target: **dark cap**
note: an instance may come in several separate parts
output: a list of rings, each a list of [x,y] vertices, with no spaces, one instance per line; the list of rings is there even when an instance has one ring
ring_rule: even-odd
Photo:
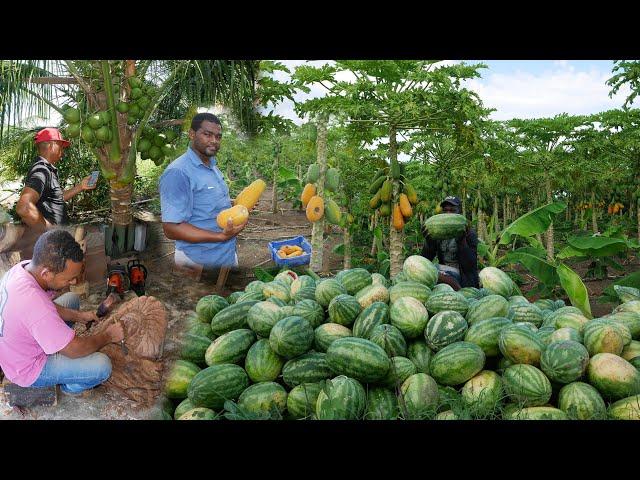
[[[448,196],[441,202],[440,206],[442,206],[442,207],[447,203],[452,205],[458,208],[461,204],[461,202],[459,198],[454,196]]]

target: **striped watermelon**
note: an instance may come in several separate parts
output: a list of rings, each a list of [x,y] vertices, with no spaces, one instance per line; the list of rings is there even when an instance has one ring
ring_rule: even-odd
[[[368,339],[372,331],[376,326],[389,323],[389,309],[388,305],[382,302],[374,302],[363,310],[357,317],[353,326],[353,335],[357,337]]]
[[[608,411],[609,418],[616,420],[640,420],[640,395],[635,395],[620,400],[610,405]]]
[[[261,382],[250,386],[241,393],[237,403],[241,410],[254,414],[258,414],[263,418],[280,418],[287,405],[287,392],[282,386],[274,382]]]
[[[405,419],[420,419],[431,418],[436,412],[439,398],[439,394],[436,382],[431,376],[423,373],[416,373],[407,378],[401,386],[400,389],[401,394],[400,409]]]
[[[590,359],[587,371],[587,377],[590,384],[597,388],[600,393],[606,398],[614,400],[618,400],[630,396],[640,394],[640,372],[631,364],[619,356],[609,353],[600,353],[595,355]]]
[[[601,420],[606,418],[606,406],[604,401],[596,389],[591,385],[581,382],[574,382],[566,385],[560,390],[558,398],[558,407],[567,414],[570,419],[581,420]]]
[[[526,328],[532,332],[535,333],[537,333],[538,329],[536,326],[531,323],[527,322],[514,322],[514,325],[522,326],[522,327]]]
[[[316,328],[325,322],[325,318],[324,309],[314,300],[310,299],[306,299],[300,301],[293,306],[291,310],[291,316],[298,316],[307,320],[314,329]]]
[[[409,281],[408,277],[407,277],[403,271],[401,271],[397,274],[391,280],[391,285],[394,285],[398,283],[403,282]]]
[[[377,284],[373,284],[357,292],[355,296],[356,299],[360,304],[363,310],[370,305],[375,302],[389,303],[389,291],[386,287]]]
[[[462,340],[467,332],[468,326],[466,320],[460,313],[453,311],[442,311],[433,316],[428,322],[424,330],[424,334],[427,344],[432,350],[437,351],[455,342]]]
[[[247,301],[251,301],[255,300],[257,301],[261,301],[265,300],[265,295],[261,292],[252,291],[250,292],[246,292],[239,296],[236,303],[241,303]]]
[[[416,373],[418,373],[415,364],[409,359],[405,357],[392,357],[389,370],[385,378],[379,382],[390,388],[398,387],[410,376]]]
[[[601,319],[594,319],[585,325],[583,329],[583,335],[584,343],[590,355],[594,355],[600,353],[612,353],[616,355],[620,355],[624,348],[625,342],[625,338],[624,333],[628,333],[628,337],[630,341],[630,335],[626,326],[614,322]],[[622,332],[623,328],[627,332]]]
[[[313,383],[304,383],[292,388],[287,397],[287,409],[290,415],[295,419],[309,418],[315,414],[315,408],[318,396],[324,385],[324,381]]]
[[[542,310],[555,310],[554,303],[554,301],[550,299],[538,299],[533,303],[537,306]]]
[[[336,374],[348,376],[362,382],[374,382],[380,380],[385,377],[390,367],[390,362],[389,358],[383,349],[376,344],[368,340],[355,337],[347,337],[334,341],[327,350],[326,357],[327,364]]]
[[[629,345],[625,346],[621,354],[621,357],[628,361],[636,357],[640,357],[640,341],[634,341],[631,341]]]
[[[565,340],[572,340],[579,343],[583,343],[583,337],[581,333],[574,329],[570,327],[565,327],[553,331],[550,338],[550,342],[555,342]]]
[[[632,287],[628,287],[620,285],[614,285],[613,288],[615,292],[619,298],[623,303],[640,300],[640,290],[636,288]]]
[[[223,309],[229,306],[229,304],[225,298],[217,295],[208,295],[201,298],[196,305],[196,313],[203,323],[210,323],[214,316]]]
[[[266,300],[267,299],[273,296],[285,302],[289,302],[291,300],[290,285],[284,281],[273,280],[275,281],[266,283],[263,288],[263,294]]]
[[[614,309],[614,313],[623,312],[633,312],[639,314],[640,314],[640,301],[636,300],[634,301],[630,301],[623,303]]]
[[[272,296],[273,297],[269,297],[266,301],[271,303],[279,307],[283,307],[287,305],[287,303],[283,301],[276,297]]]
[[[513,295],[515,289],[515,285],[512,279],[506,273],[499,269],[494,267],[486,267],[479,271],[479,277],[482,287],[488,290],[493,294],[500,295],[506,299]]]
[[[503,317],[495,317],[479,321],[470,326],[465,334],[464,341],[473,343],[479,346],[483,351],[487,357],[494,357],[500,354],[499,345],[498,347],[500,333],[504,327],[512,325],[511,320]]]
[[[480,290],[474,287],[464,287],[457,292],[461,294],[466,297],[464,298],[471,299],[476,299],[476,294]]]
[[[331,344],[334,341],[340,338],[349,337],[353,336],[352,331],[348,328],[339,324],[329,323],[325,323],[316,328],[314,334],[314,348],[321,352],[325,352]]]
[[[234,304],[219,311],[213,318],[211,322],[211,328],[213,333],[219,336],[234,330],[248,327],[247,326],[247,316],[249,311],[258,301],[253,300]]]
[[[398,356],[406,356],[407,348],[407,344],[405,339],[399,329],[392,325],[388,324],[383,324],[375,327],[370,333],[369,340],[383,348],[389,357]]]
[[[332,299],[341,294],[347,294],[345,287],[341,283],[334,279],[326,279],[317,284],[315,294],[315,299],[322,307],[327,308]]]
[[[314,279],[306,275],[302,275],[292,282],[290,291],[291,297],[295,302],[299,302],[303,300],[315,300],[316,283]]]
[[[537,337],[541,339],[544,344],[547,345],[553,341],[565,340],[565,338],[559,338],[553,339],[553,334],[557,331],[552,327],[541,327],[536,333]]]
[[[442,292],[438,293],[432,293],[426,303],[426,308],[431,315],[447,310],[453,310],[465,315],[469,306],[468,300],[462,295],[457,292]]]
[[[389,314],[390,318],[390,323],[401,331],[405,338],[409,339],[418,337],[422,335],[428,322],[428,315],[427,310],[423,304],[418,300],[412,297],[402,297],[391,305]]]
[[[511,308],[511,307],[519,305],[533,305],[524,296],[520,295],[512,295],[512,296],[508,298],[509,307]],[[539,312],[540,308],[536,305],[535,305]]]
[[[567,420],[569,419],[563,411],[554,407],[540,406],[536,406],[520,409],[514,409],[503,415],[503,419],[508,420]]]
[[[393,286],[389,289],[390,303],[392,304],[402,297],[412,297],[423,303],[427,301],[432,291],[425,285],[411,281],[407,281],[405,282],[400,282]]]
[[[265,283],[265,282],[258,280],[256,280],[251,282],[246,286],[244,291],[247,292],[258,292],[262,293]]]
[[[541,355],[546,346],[543,342],[534,332],[525,327],[513,325],[502,329],[499,338],[498,346],[502,354],[514,364],[522,364],[539,365]]]
[[[423,225],[425,230],[432,239],[437,240],[443,240],[457,238],[464,234],[468,224],[468,222],[465,216],[460,214],[446,213],[440,213],[432,216],[425,220]]]
[[[630,311],[619,311],[610,315],[603,317],[625,325],[629,330],[631,334],[633,339],[640,339],[640,314]]]
[[[210,326],[206,324],[198,323],[198,325],[194,326],[187,331],[181,340],[182,346],[180,356],[183,359],[194,363],[200,365],[204,364],[205,353],[212,341],[210,337],[214,335],[211,332]],[[208,327],[208,336],[206,330]]]
[[[173,415],[174,420],[178,420],[183,414],[192,409],[197,407],[192,404],[190,399],[186,398],[185,399],[181,401],[175,409]]]
[[[236,291],[227,296],[226,301],[227,299],[228,305],[232,305],[236,303],[238,298],[244,294],[246,292],[240,291]]]
[[[554,342],[549,344],[542,354],[540,361],[540,367],[547,377],[552,381],[563,384],[567,384],[576,381],[584,375],[589,361],[589,355],[586,348],[580,343],[570,340],[562,340],[564,341]]]
[[[167,398],[176,399],[183,399],[187,397],[188,386],[197,373],[201,372],[201,368],[192,362],[184,360],[176,360],[170,371],[165,383],[165,394]]]
[[[338,273],[335,278],[338,281],[344,286],[348,295],[353,295],[364,288],[372,284],[372,274],[363,268],[354,268],[352,269],[344,270]]]
[[[303,383],[314,383],[334,376],[327,362],[326,354],[318,352],[310,352],[285,362],[282,372],[283,382],[291,388]]]
[[[542,312],[538,307],[533,304],[528,303],[524,304],[510,305],[507,317],[511,319],[514,323],[519,322],[527,322],[539,327],[541,326],[543,321]]]
[[[256,340],[256,335],[252,330],[246,329],[238,329],[222,335],[212,342],[205,352],[205,363],[209,366],[228,363],[233,364],[243,361],[248,351]]]
[[[279,321],[275,324],[270,333],[269,338],[271,348],[279,355],[285,358],[290,359],[306,352],[311,348],[314,340],[314,331],[309,322],[302,317],[294,316],[290,316]]]
[[[550,316],[554,321],[554,325],[556,329],[568,327],[573,328],[579,332],[582,332],[583,328],[590,321],[585,316],[580,313],[572,312],[565,312],[558,314],[559,310]],[[568,306],[563,308],[569,308]]]
[[[437,414],[434,418],[434,420],[441,420],[445,421],[448,420],[457,420],[459,419],[457,415],[451,410],[447,410],[445,411]]]
[[[237,365],[231,364],[222,364],[208,367],[202,370],[195,375],[191,381],[188,388],[188,396],[194,406],[201,407],[206,407],[216,411],[222,409],[226,400],[236,400],[239,396],[249,385],[249,379],[243,368]]]
[[[439,384],[452,386],[462,384],[466,382],[482,370],[484,366],[485,356],[481,348],[475,344],[463,341],[452,344],[435,353],[430,362],[430,374]]]
[[[264,382],[275,381],[279,376],[284,364],[284,359],[275,353],[270,347],[269,340],[265,338],[259,340],[252,345],[248,351],[245,360],[245,370],[252,382]]]
[[[508,300],[500,296],[492,294],[470,303],[465,317],[469,325],[473,325],[475,323],[489,318],[502,317],[507,317],[509,310]]]
[[[320,420],[356,420],[362,418],[366,407],[366,393],[362,385],[357,380],[342,375],[326,381],[325,385],[318,395],[316,403],[316,417]]]
[[[372,273],[372,284],[376,284],[381,285],[385,287],[388,287],[388,282],[386,278],[382,275],[378,273]]]
[[[290,270],[284,270],[280,272],[275,276],[274,281],[279,281],[289,286],[290,287],[294,281],[298,278],[298,276],[294,271]]]
[[[379,387],[375,387],[368,390],[367,405],[364,417],[365,420],[394,420],[398,418],[399,412],[398,401],[395,392],[387,388]]]
[[[449,285],[444,283],[440,283],[435,285],[432,290],[432,293],[452,292],[456,291]]]
[[[552,393],[552,388],[549,380],[542,371],[532,365],[524,364],[516,364],[505,369],[502,378],[505,391],[512,401],[527,406],[541,406],[547,403],[551,397]]]
[[[212,410],[208,408],[202,407],[196,407],[198,408],[193,408],[184,412],[177,420],[214,420],[217,418],[217,414]]]
[[[247,317],[247,324],[256,334],[262,337],[268,337],[273,326],[282,318],[282,309],[270,301],[263,301],[255,304],[248,310]]]
[[[471,411],[472,416],[483,418],[494,414],[498,411],[504,394],[501,377],[495,372],[488,370],[483,370],[466,382],[461,392],[462,399],[464,403]]]
[[[437,283],[438,275],[438,269],[427,259],[418,255],[413,255],[406,258],[403,265],[403,273],[408,280],[414,281],[425,285],[431,288]]]
[[[328,308],[329,318],[331,323],[335,323],[350,327],[354,322],[361,311],[360,303],[353,296],[345,294],[341,294],[333,298],[329,304]]]
[[[424,373],[429,374],[429,368],[432,352],[423,340],[418,339],[411,342],[407,348],[407,357],[415,364],[418,373]]]

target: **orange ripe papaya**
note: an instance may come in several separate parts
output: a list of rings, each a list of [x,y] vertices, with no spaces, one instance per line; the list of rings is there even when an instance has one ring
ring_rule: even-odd
[[[399,195],[399,204],[401,212],[403,216],[403,217],[407,218],[411,217],[412,213],[412,208],[407,195],[403,193]]]
[[[404,219],[399,205],[395,204],[393,207],[393,218],[392,220],[394,228],[398,231],[402,230],[404,226]]]
[[[246,222],[249,216],[249,212],[247,208],[243,205],[237,205],[235,206],[224,210],[219,213],[217,217],[217,223],[219,227],[223,229],[226,228],[227,222],[231,218],[234,226],[240,225]]]
[[[311,222],[317,222],[323,217],[324,213],[324,202],[322,198],[316,195],[311,198],[306,208],[306,213],[307,219]]]
[[[307,183],[305,186],[301,195],[301,201],[304,208],[306,208],[310,200],[316,193],[316,188],[314,184],[312,183]]]
[[[261,179],[257,179],[248,186],[243,189],[237,197],[235,204],[238,205],[244,205],[249,211],[256,205],[260,198],[266,188],[266,183]]]

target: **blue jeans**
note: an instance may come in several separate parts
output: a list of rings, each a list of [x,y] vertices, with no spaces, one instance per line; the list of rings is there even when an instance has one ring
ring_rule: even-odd
[[[444,265],[438,264],[437,267],[439,272],[441,272],[453,278],[459,285],[461,282],[461,276],[459,272],[455,269],[446,265]]]
[[[85,390],[90,389],[104,382],[110,377],[112,368],[110,358],[102,353],[96,352],[87,356],[74,359],[69,358],[59,353],[48,355],[47,361],[39,377],[31,386],[36,387],[45,387],[60,384],[62,392],[69,393],[79,393]],[[77,294],[67,293],[57,298],[54,302],[64,307],[79,310],[80,300]],[[73,322],[65,322],[69,325]]]

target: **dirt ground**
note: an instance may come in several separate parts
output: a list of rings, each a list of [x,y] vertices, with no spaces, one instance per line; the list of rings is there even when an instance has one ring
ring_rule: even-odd
[[[172,275],[174,243],[162,235],[160,224],[156,223],[151,230],[155,236],[152,247],[140,255],[141,262],[147,267],[149,274],[146,286],[146,293],[162,301],[167,311],[168,327],[164,348],[163,364],[166,372],[173,361],[178,358],[180,337],[189,316],[195,313],[195,305],[201,297],[215,292],[215,280],[207,280],[197,283]],[[311,235],[311,225],[306,218],[304,211],[291,209],[289,204],[281,202],[279,211],[275,214],[271,212],[270,192],[266,191],[256,209],[252,212],[249,224],[238,238],[239,270],[229,274],[223,295],[242,289],[255,278],[252,270],[257,266],[266,267],[273,266],[267,244],[271,241],[303,235],[310,241]],[[89,398],[79,398],[66,396],[59,393],[57,405],[52,407],[37,407],[19,410],[9,406],[4,395],[0,389],[0,419],[115,419],[124,420],[153,418],[157,407],[141,408],[130,400],[101,386],[94,389]],[[325,235],[325,269],[334,270],[342,268],[342,257],[330,252],[334,245],[342,242],[342,235],[336,230]],[[92,285],[89,296],[81,302],[81,310],[95,310],[104,297],[105,285]],[[134,293],[128,292],[124,300],[135,297]],[[79,334],[85,328],[79,325]]]

